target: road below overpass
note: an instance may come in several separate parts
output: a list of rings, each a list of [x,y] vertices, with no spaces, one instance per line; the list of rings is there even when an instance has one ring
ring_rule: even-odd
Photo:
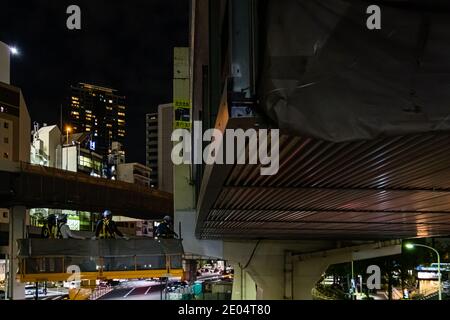
[[[114,290],[110,292],[98,299],[99,300],[160,300],[165,298],[164,293],[161,291],[166,287],[158,282],[140,281],[132,281],[125,284],[126,285],[121,285],[114,288]]]

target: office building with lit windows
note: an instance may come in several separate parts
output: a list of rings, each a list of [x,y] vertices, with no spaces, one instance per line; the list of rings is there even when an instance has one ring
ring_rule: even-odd
[[[64,116],[64,123],[63,134],[67,134],[67,129],[71,133],[91,133],[96,152],[106,158],[111,148],[113,140],[124,145],[126,133],[126,114],[125,97],[117,94],[117,90],[84,83],[80,83],[75,86],[71,86],[71,93]]]

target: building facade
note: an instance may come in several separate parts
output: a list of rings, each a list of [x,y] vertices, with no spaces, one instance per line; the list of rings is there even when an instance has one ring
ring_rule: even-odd
[[[0,166],[11,161],[19,161],[30,162],[30,144],[31,122],[27,107],[22,92],[19,88],[10,85],[10,58],[9,47],[0,42]],[[5,253],[9,255],[8,264],[9,275],[6,284],[6,295],[8,299],[25,299],[24,285],[15,280],[15,271],[11,272],[11,270],[18,270],[17,249],[15,246],[11,245],[25,233],[25,226],[29,224],[29,214],[25,209],[19,210],[12,217],[8,209],[4,209],[0,208],[0,224],[10,224],[7,227],[8,232],[0,232],[0,240],[2,248],[0,254],[0,258],[3,258]],[[6,260],[2,259],[0,263],[2,270],[6,270]],[[6,246],[8,246],[6,250],[2,250]],[[3,229],[4,225],[1,225],[1,229]]]
[[[29,147],[30,139],[30,132],[31,122],[27,107],[24,98],[20,89],[5,83],[0,82],[0,159],[5,160],[29,162],[30,156],[30,151]]]
[[[146,187],[150,187],[151,179],[151,168],[150,168],[138,163],[127,163],[123,164],[119,164],[117,170],[117,180],[134,184],[140,185]]]
[[[4,43],[0,41],[0,82],[2,82],[6,84],[10,84],[10,50],[9,46]]]
[[[110,151],[108,155],[108,178],[115,180],[117,180],[117,171],[118,165],[123,164],[125,164],[126,160],[125,156],[125,152],[121,143],[117,142],[112,142],[112,145]]]
[[[151,180],[151,187],[157,188],[160,190],[173,193],[173,164],[171,158],[171,153],[173,144],[171,138],[173,127],[174,116],[172,104],[163,104],[158,106],[158,113],[146,114],[146,165],[152,169]]]
[[[158,113],[146,114],[146,166],[152,169],[151,178],[151,186],[154,188],[158,188],[159,184],[158,169]]]
[[[61,160],[62,156],[61,149],[61,141],[62,139],[61,132],[58,126],[55,125],[51,126],[45,126],[40,129],[36,123],[33,132],[33,140],[31,146],[30,163],[38,165],[57,168],[61,168]]]
[[[106,158],[111,147],[113,141],[119,142],[123,145],[125,141],[126,133],[126,114],[125,97],[117,94],[117,90],[83,83],[80,83],[75,86],[71,86],[71,93],[67,107],[64,116],[64,121],[65,127],[63,131],[69,130],[74,133],[83,133],[85,132],[92,133],[97,153]]]
[[[87,175],[97,177],[105,177],[106,175],[104,168],[102,155],[96,152],[95,149],[88,146],[92,145],[90,135],[89,133],[81,133],[77,134],[69,135],[69,139],[62,145],[62,169],[68,171],[84,173]]]
[[[30,132],[31,122],[27,107],[24,98],[20,89],[16,87],[9,85],[9,80],[3,77],[8,83],[0,82],[0,161],[19,161],[30,162]],[[0,208],[0,223],[8,223],[9,219],[9,210],[4,208]],[[5,65],[0,60],[0,65]]]
[[[173,142],[172,144],[171,138],[173,127],[174,116],[172,104],[165,104],[158,107],[158,160],[157,164],[158,176],[158,189],[166,192],[173,193],[173,163],[171,157]]]

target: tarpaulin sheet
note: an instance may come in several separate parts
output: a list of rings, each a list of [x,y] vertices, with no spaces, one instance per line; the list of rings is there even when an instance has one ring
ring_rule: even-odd
[[[381,136],[450,130],[450,1],[416,0],[378,1],[381,11],[381,30],[368,30],[366,23],[369,16],[366,11],[371,2],[359,0],[263,0],[259,9],[259,40],[262,48],[261,65],[259,76],[260,101],[265,112],[280,128],[294,134],[336,142],[375,138]]]
[[[168,239],[155,240],[151,239],[137,239],[123,240],[119,239],[109,240],[82,240],[66,239],[62,240],[48,239],[26,239],[24,240],[18,240],[19,250],[18,256],[22,258],[27,257],[44,257],[48,256],[59,257],[63,256],[72,257],[121,257],[138,256],[161,255],[179,255],[183,254],[183,250],[181,241]]]
[[[183,249],[181,241],[169,239],[162,239],[156,240],[152,239],[110,240],[82,240],[66,239],[62,240],[50,239],[25,239],[18,241],[19,250],[18,257],[24,260],[26,273],[65,273],[68,266],[73,265],[77,265],[82,272],[96,272],[101,264],[103,271],[120,271],[141,270],[166,269],[166,257],[170,257],[170,268],[182,268],[182,259]]]

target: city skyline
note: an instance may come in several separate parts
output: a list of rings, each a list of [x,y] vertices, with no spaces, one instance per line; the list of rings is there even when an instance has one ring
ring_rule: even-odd
[[[0,40],[18,48],[20,55],[14,57],[11,62],[11,83],[21,88],[30,111],[31,119],[40,123],[60,124],[60,107],[65,105],[65,99],[70,93],[70,87],[80,82],[114,88],[127,98],[127,159],[145,164],[146,141],[145,130],[145,115],[156,111],[157,105],[171,102],[172,90],[172,71],[173,47],[188,45],[188,15],[189,1],[166,1],[163,6],[159,1],[135,1],[137,5],[114,3],[103,1],[90,2],[86,1],[78,1],[82,14],[82,30],[70,30],[66,29],[66,9],[70,2],[47,3],[40,1],[8,1],[0,13]]]

